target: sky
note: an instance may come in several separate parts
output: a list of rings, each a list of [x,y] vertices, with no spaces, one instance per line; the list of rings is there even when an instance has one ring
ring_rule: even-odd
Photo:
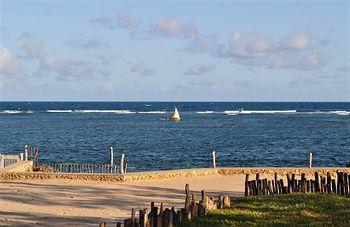
[[[0,0],[0,101],[345,101],[350,102],[350,1],[174,1],[102,1],[62,0],[58,1],[30,0],[26,1],[8,0]]]

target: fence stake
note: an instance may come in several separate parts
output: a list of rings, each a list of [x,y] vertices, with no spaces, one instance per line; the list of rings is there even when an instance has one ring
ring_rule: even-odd
[[[215,172],[216,168],[216,155],[215,157],[216,153],[214,150],[212,153],[212,162],[214,170]]]
[[[309,168],[312,168],[312,154],[310,151],[309,156]]]
[[[113,151],[113,147],[110,147],[110,165],[113,166],[114,162],[114,160],[113,157],[114,159],[113,154],[114,156]]]
[[[120,173],[123,174],[124,174],[124,164],[125,154],[121,154],[120,163]]]
[[[24,148],[24,160],[27,161],[28,161],[28,157],[29,145],[25,145]]]

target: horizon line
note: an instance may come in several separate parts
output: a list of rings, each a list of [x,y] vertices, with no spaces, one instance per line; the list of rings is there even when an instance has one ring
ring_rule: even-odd
[[[209,102],[222,103],[242,102],[249,103],[268,103],[266,102],[273,103],[349,103],[350,101],[299,101],[250,101],[222,101],[218,100],[214,101],[210,100],[206,101],[183,101],[185,100],[179,101],[165,101],[145,100],[132,101],[128,100],[116,101],[117,100],[112,101],[104,100],[75,100],[71,101],[65,100],[0,100],[0,102],[102,102],[132,102],[136,103],[139,102],[148,102],[169,103],[174,103],[178,102],[189,103],[197,102],[198,103],[211,103]]]

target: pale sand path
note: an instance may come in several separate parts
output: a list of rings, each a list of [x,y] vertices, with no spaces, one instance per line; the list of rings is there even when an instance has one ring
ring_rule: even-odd
[[[32,225],[57,226],[65,224],[68,226],[98,226],[99,223],[104,221],[108,224],[115,224],[117,221],[129,216],[131,208],[144,208],[149,207],[151,201],[158,203],[163,202],[167,206],[171,206],[182,207],[184,202],[184,187],[186,183],[189,183],[192,192],[196,191],[199,199],[200,190],[206,190],[210,195],[227,194],[235,197],[239,196],[243,196],[245,175],[233,175],[229,176],[217,175],[194,177],[182,177],[167,179],[162,179],[139,181],[123,183],[67,180],[56,179],[48,180],[4,181],[0,181],[0,226],[25,226]]]

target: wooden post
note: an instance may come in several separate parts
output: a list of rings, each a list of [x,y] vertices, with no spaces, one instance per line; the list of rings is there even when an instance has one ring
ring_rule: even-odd
[[[315,172],[315,192],[320,192],[320,188],[319,179],[318,172]]]
[[[276,194],[279,194],[278,186],[277,173],[274,173],[274,177],[275,185]]]
[[[332,191],[331,184],[332,182],[331,175],[328,171],[327,173],[327,193],[331,193]]]
[[[99,224],[99,227],[106,227],[106,222],[103,222]]]
[[[333,193],[337,193],[337,191],[336,180],[334,179],[332,179],[332,191]]]
[[[110,165],[113,166],[114,164],[114,160],[113,147],[110,147]]]
[[[139,221],[140,227],[147,227],[148,225],[148,209],[146,208],[142,210],[140,208],[139,213]]]
[[[306,192],[306,182],[305,173],[302,173],[301,176],[301,192],[304,193]]]
[[[39,160],[38,153],[38,149],[36,146],[34,149],[34,164],[33,164],[36,168],[38,165],[38,158]]]
[[[280,179],[281,193],[283,194],[287,193],[287,188],[285,188],[284,184],[283,179]]]
[[[310,151],[309,156],[309,168],[312,168],[312,154]]]
[[[293,173],[291,177],[291,192],[295,192],[295,182],[294,184],[295,180],[295,174]]]
[[[132,208],[131,213],[131,225],[132,227],[136,227],[136,221],[135,214],[135,210],[136,209]]]
[[[28,161],[28,157],[29,145],[25,145],[24,148],[24,160],[27,161]]]
[[[248,191],[249,192],[248,188],[249,174],[246,174],[245,183],[245,197],[249,196],[248,195]]]
[[[154,205],[152,212],[152,225],[153,227],[157,227],[158,226],[157,223],[158,211],[158,207],[155,207]]]
[[[345,171],[344,174],[344,194],[345,196],[349,195],[349,188],[348,175]]]
[[[256,193],[254,194],[259,195],[260,195],[260,187],[261,183],[260,178],[260,174],[258,173],[256,173],[256,179],[255,184],[256,182],[256,186],[255,190],[256,188]]]
[[[216,153],[214,150],[212,153],[212,163],[214,171],[216,172]]]
[[[185,187],[185,193],[186,195],[185,200],[185,204],[184,208],[188,211],[190,207],[191,202],[190,199],[191,201],[190,194],[190,189],[189,184],[186,184]]]
[[[290,193],[292,192],[292,189],[290,176],[287,172],[287,176],[286,174],[287,178],[287,192]]]
[[[120,163],[120,173],[123,174],[124,174],[124,169],[125,171],[124,167],[124,164],[125,154],[121,154]]]
[[[339,180],[340,184],[337,186],[340,187],[340,194],[343,195],[344,195],[344,176],[343,172],[339,172],[339,178],[340,182]]]

